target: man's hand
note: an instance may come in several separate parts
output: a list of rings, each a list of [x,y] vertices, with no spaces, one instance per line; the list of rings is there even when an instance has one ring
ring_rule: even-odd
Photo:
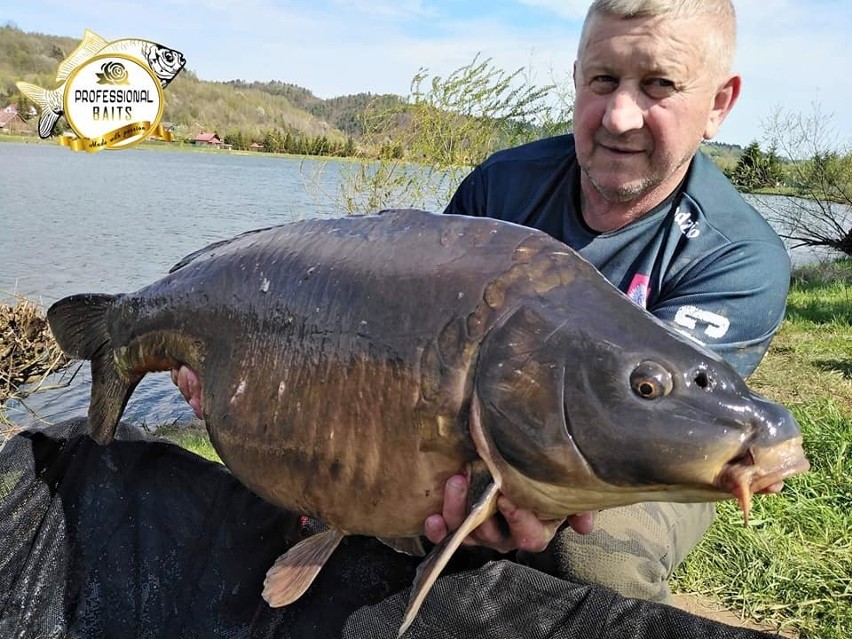
[[[518,550],[533,552],[542,552],[565,520],[541,520],[531,511],[518,508],[506,497],[502,495],[498,499],[498,510],[508,523],[509,535],[504,535],[499,522],[493,517],[482,524],[463,542],[467,545],[483,545],[502,553]],[[424,527],[426,536],[432,543],[439,543],[449,534],[460,526],[466,517],[468,485],[468,479],[463,475],[455,475],[448,480],[445,485],[442,513],[430,516],[425,520]],[[568,517],[569,523],[574,530],[580,534],[588,534],[594,529],[595,512],[587,512]]]
[[[201,381],[197,373],[186,365],[182,365],[180,368],[171,370],[171,379],[178,387],[181,393],[193,409],[198,418],[202,418],[203,410]]]

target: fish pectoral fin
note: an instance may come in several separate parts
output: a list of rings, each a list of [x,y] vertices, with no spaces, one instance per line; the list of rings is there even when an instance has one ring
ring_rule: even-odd
[[[478,499],[471,508],[467,517],[458,529],[433,549],[423,562],[419,565],[407,607],[397,637],[401,637],[411,624],[416,616],[429,591],[438,577],[462,542],[471,532],[496,512],[499,487],[494,481],[483,487]],[[470,489],[474,489],[476,484],[472,482]]]
[[[262,597],[272,607],[279,607],[287,605],[299,599],[310,586],[339,543],[346,535],[342,531],[332,528],[301,541],[277,559],[266,575]]]
[[[397,552],[411,556],[422,557],[426,555],[425,549],[420,537],[400,537],[392,538],[378,537],[379,541]]]

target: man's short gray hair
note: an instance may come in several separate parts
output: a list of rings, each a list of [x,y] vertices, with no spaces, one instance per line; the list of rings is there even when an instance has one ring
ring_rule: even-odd
[[[586,31],[589,19],[594,14],[604,15],[623,19],[660,17],[685,18],[702,18],[707,20],[710,28],[707,33],[705,54],[708,62],[714,69],[716,75],[720,78],[731,72],[736,43],[736,14],[731,0],[594,0],[588,10],[581,35],[578,52],[582,52],[586,38]]]

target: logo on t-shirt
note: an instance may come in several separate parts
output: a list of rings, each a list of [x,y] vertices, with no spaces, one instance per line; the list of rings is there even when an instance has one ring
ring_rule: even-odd
[[[649,295],[650,279],[648,275],[642,274],[635,274],[631,282],[626,295],[636,304],[642,308],[647,308],[648,297]]]
[[[688,239],[692,239],[697,238],[700,234],[699,224],[697,219],[693,219],[693,216],[687,211],[682,211],[679,206],[675,213],[674,220],[680,229],[681,233]]]
[[[695,330],[699,323],[706,325],[703,332],[709,337],[714,339],[718,339],[724,336],[727,332],[730,326],[729,319],[721,315],[689,305],[679,308],[675,317],[674,322],[678,325],[690,330]]]

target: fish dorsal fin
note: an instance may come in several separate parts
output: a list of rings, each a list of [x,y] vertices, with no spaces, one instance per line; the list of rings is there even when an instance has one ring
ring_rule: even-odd
[[[277,559],[266,575],[262,597],[272,607],[279,607],[287,605],[299,599],[309,587],[345,535],[342,531],[332,528],[301,541]]]
[[[400,553],[412,556],[420,557],[424,557],[426,553],[422,542],[419,537],[405,537],[389,538],[381,537],[377,539],[385,545]]]
[[[499,487],[496,482],[492,481],[483,465],[480,471],[470,478],[471,499],[476,499],[467,517],[458,529],[433,549],[423,562],[419,565],[408,604],[397,637],[401,637],[414,620],[430,589],[457,549],[471,532],[496,512]],[[478,488],[481,492],[475,493]]]
[[[170,268],[169,274],[173,273],[187,265],[203,255],[221,247],[236,243],[251,236],[277,227],[265,227],[244,232],[232,238],[217,241],[197,250],[181,259],[179,262]]]
[[[108,42],[90,30],[86,29],[82,40],[78,46],[59,66],[56,78],[56,82],[62,82],[79,66],[89,59],[93,57],[106,46],[109,44]]]

